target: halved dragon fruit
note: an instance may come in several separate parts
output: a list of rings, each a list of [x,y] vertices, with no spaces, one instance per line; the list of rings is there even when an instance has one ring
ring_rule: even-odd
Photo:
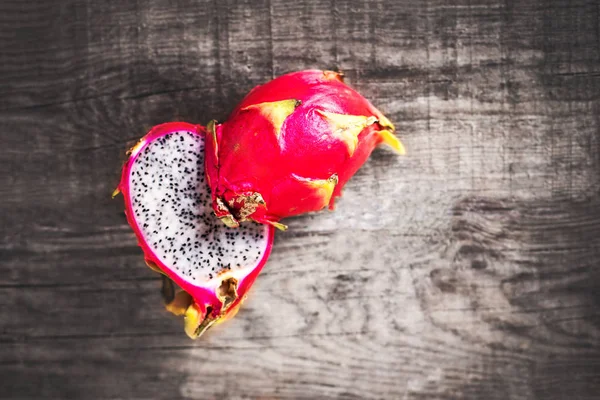
[[[205,179],[204,162],[204,127],[178,122],[156,126],[130,150],[130,156],[123,168],[121,181],[115,193],[123,192],[127,218],[137,237],[149,267],[165,276],[163,290],[168,310],[177,315],[185,315],[185,331],[192,338],[197,338],[211,326],[233,316],[268,258],[273,240],[273,227],[254,223],[245,225],[238,229],[231,229],[222,224],[214,215],[211,205],[211,193]],[[171,280],[184,290],[176,294]]]

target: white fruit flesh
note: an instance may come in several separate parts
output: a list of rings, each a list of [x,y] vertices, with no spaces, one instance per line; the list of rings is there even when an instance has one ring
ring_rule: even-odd
[[[214,216],[211,206],[210,190],[205,180],[204,167],[204,138],[197,134],[185,131],[178,131],[161,136],[143,146],[132,163],[128,180],[130,201],[134,219],[145,243],[159,261],[182,280],[196,286],[207,287],[219,286],[224,275],[241,279],[260,263],[269,245],[268,227],[253,223],[246,223],[236,229],[227,228]]]

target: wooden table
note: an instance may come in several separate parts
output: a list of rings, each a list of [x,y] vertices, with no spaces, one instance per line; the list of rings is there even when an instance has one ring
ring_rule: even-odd
[[[600,398],[600,5],[596,0],[545,1],[409,0],[351,1],[285,0],[241,1],[140,0],[1,1],[0,7],[0,399],[498,399],[596,399]],[[307,68],[341,68],[350,82],[394,121],[409,152],[404,158],[379,149],[347,186],[336,212],[289,219],[290,231],[278,234],[271,259],[238,317],[193,343],[183,334],[181,321],[162,309],[158,277],[144,266],[141,253],[123,215],[122,200],[110,200],[127,146],[154,124],[177,119],[200,123],[223,118],[251,87],[286,72]]]

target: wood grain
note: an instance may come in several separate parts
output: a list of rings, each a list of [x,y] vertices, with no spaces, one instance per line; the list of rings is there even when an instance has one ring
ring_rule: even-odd
[[[145,0],[109,2],[40,0],[35,2],[0,2],[0,316],[0,398],[5,399],[539,399],[597,399],[600,392],[600,28],[600,7],[596,1],[359,0],[235,1]],[[170,119],[204,123],[213,117],[222,120],[250,88],[285,72],[307,68],[341,68],[350,82],[394,121],[409,152],[401,159],[381,148],[348,185],[336,211],[289,219],[290,231],[278,234],[271,259],[238,317],[193,343],[184,336],[181,321],[161,309],[160,280],[143,265],[141,253],[123,215],[121,200],[110,200],[126,147],[153,125]]]

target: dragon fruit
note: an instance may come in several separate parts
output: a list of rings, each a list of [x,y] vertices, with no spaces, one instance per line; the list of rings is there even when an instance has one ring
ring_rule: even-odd
[[[230,227],[238,227],[240,222],[250,220],[285,229],[285,225],[278,223],[282,218],[323,209],[328,206],[333,210],[335,198],[340,196],[343,187],[362,165],[376,146],[384,142],[399,153],[405,152],[403,146],[394,134],[395,127],[386,117],[361,95],[343,83],[342,75],[336,72],[311,70],[292,73],[277,78],[252,90],[235,109],[228,120],[221,125],[212,120],[207,126],[206,157],[206,173],[211,192],[213,208],[217,217]]]
[[[122,192],[125,202],[125,213],[145,255],[147,266],[164,275],[163,293],[167,302],[167,309],[177,315],[185,315],[185,331],[191,338],[197,338],[211,326],[233,316],[265,263],[270,252],[273,239],[273,227],[255,224],[246,224],[239,230],[230,229],[216,219],[212,211],[210,190],[205,181],[204,164],[204,151],[205,133],[203,127],[184,123],[167,123],[154,128],[131,149],[129,158],[123,168],[121,181],[115,193]],[[184,290],[176,294],[171,280]]]

